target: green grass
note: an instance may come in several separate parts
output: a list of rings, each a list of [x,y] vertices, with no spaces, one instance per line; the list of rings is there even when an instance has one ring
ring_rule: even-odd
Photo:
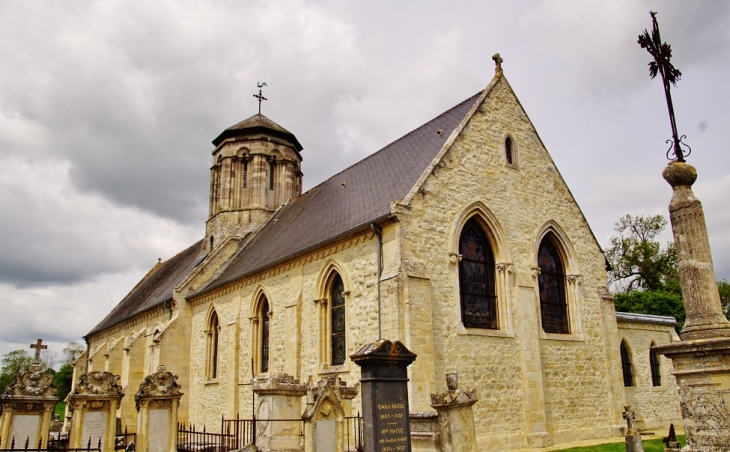
[[[55,407],[54,412],[56,414],[58,414],[60,419],[63,420],[64,418],[66,402],[58,402]]]
[[[554,452],[625,452],[626,450],[625,442],[617,442],[619,443],[614,443],[585,447],[580,447],[560,450]],[[654,440],[644,440],[643,443],[645,452],[664,452],[664,445],[660,439],[656,439]],[[686,444],[685,437],[680,435],[676,436],[683,446]]]

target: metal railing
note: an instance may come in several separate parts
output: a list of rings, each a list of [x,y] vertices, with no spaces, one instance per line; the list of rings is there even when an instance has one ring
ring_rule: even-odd
[[[187,425],[180,423],[178,425],[177,445],[178,451],[195,452],[226,452],[230,450],[236,450],[236,439],[232,434],[208,432],[204,424],[202,430],[198,430],[194,424]]]
[[[87,443],[87,446],[82,448],[67,448],[68,443],[67,440],[62,443],[57,440],[49,440],[47,444],[46,448],[42,448],[42,441],[40,438],[36,448],[32,448],[30,442],[30,437],[27,437],[23,445],[17,444],[16,443],[15,437],[13,437],[9,446],[9,447],[2,448],[0,443],[0,451],[13,451],[36,452],[60,451],[61,450],[71,452],[80,452],[84,451],[89,452],[101,452],[101,438],[99,438],[96,447],[92,447],[92,442],[90,437]]]

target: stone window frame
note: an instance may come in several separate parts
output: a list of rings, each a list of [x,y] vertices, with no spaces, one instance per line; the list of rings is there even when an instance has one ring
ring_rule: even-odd
[[[346,356],[344,364],[332,365],[331,301],[331,290],[335,279],[335,275],[339,275],[344,286],[345,316],[350,312],[350,289],[352,285],[342,264],[330,258],[324,265],[317,282],[318,296],[314,301],[317,310],[319,339],[319,374],[324,374],[348,372],[350,368],[349,352]],[[345,339],[346,349],[352,342],[350,338],[350,329],[347,320],[345,326]]]
[[[517,148],[516,141],[510,132],[504,134],[502,141],[503,145],[503,155],[505,163],[505,166],[515,169],[519,169],[519,164]],[[508,150],[508,141],[511,145]]]
[[[272,299],[268,292],[263,286],[259,286],[254,292],[253,300],[251,304],[251,315],[249,319],[251,326],[251,338],[250,342],[251,346],[251,355],[254,365],[254,373],[258,376],[264,376],[268,375],[271,368],[272,361],[271,350],[272,331],[273,309]],[[264,315],[269,323],[268,350],[269,348],[268,364],[267,371],[263,367],[263,325]],[[264,313],[264,301],[268,306],[268,311]]]
[[[475,201],[462,210],[460,214],[455,217],[451,230],[450,245],[448,256],[452,269],[452,280],[455,284],[453,310],[457,325],[457,335],[465,335],[501,337],[511,338],[515,337],[512,312],[513,298],[512,288],[513,284],[511,256],[508,251],[506,236],[496,218],[488,208],[480,201]],[[468,221],[474,219],[478,222],[490,243],[495,261],[495,286],[498,322],[498,329],[489,329],[465,327],[462,320],[461,307],[459,265],[462,256],[459,252],[459,243],[463,229]]]
[[[553,220],[549,220],[539,229],[532,252],[531,262],[533,263],[532,272],[539,326],[539,338],[546,340],[569,341],[585,341],[582,320],[582,296],[581,292],[582,278],[576,254],[567,235],[559,225]],[[562,262],[565,279],[565,294],[567,309],[569,334],[547,333],[542,328],[542,318],[540,302],[540,294],[538,280],[540,273],[540,269],[538,265],[539,250],[543,240],[546,236],[551,234],[553,242]]]
[[[206,336],[205,374],[206,383],[218,382],[220,348],[220,333],[221,329],[220,322],[220,317],[216,308],[212,305],[208,312],[206,320],[206,328],[205,332]]]
[[[631,348],[625,338],[622,338],[620,345],[620,357],[622,372],[622,381],[624,388],[633,388],[637,387],[636,380],[636,375],[633,357]],[[627,377],[629,381],[627,383]]]

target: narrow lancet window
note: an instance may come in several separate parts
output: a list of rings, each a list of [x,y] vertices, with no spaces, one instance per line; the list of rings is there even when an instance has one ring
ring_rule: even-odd
[[[473,328],[498,329],[495,283],[495,264],[492,250],[486,235],[483,230],[475,219],[470,219],[465,225],[460,237],[459,250],[461,257],[459,268],[459,274],[461,309],[461,316],[464,327]]]
[[[242,188],[247,188],[248,182],[248,163],[245,159],[243,162]]]
[[[269,306],[268,301],[264,298],[261,305],[260,317],[261,333],[261,362],[260,364],[262,372],[268,372],[269,368],[269,330],[270,332]]]
[[[345,309],[344,286],[342,279],[340,275],[336,275],[333,281],[331,291],[331,339],[332,365],[340,365],[345,362],[346,354],[346,339],[345,335],[346,315]]]
[[[650,366],[652,381],[652,385],[656,387],[657,386],[661,386],[661,375],[659,359],[657,354],[654,350],[650,349],[650,355],[649,353],[650,362]],[[652,342],[651,347],[653,347],[656,345]]]
[[[620,347],[621,360],[623,377],[624,385],[626,387],[633,387],[634,385],[631,357],[630,358],[630,353],[626,344],[623,340]]]
[[[208,336],[208,366],[207,364],[208,372],[208,379],[213,379],[217,378],[217,370],[219,343],[219,320],[216,312],[214,311],[211,315],[209,323]]]
[[[513,143],[512,138],[508,136],[505,141],[505,156],[507,164],[512,165],[513,165]]]
[[[564,334],[569,334],[568,309],[565,288],[565,279],[564,269],[560,254],[553,238],[545,236],[540,245],[538,255],[538,265],[540,272],[538,279],[542,328],[545,333]]]
[[[275,168],[275,164],[273,160],[270,162],[269,171],[269,188],[270,190],[274,190],[274,184]]]

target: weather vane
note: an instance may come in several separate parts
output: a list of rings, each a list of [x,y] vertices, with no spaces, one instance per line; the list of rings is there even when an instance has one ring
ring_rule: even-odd
[[[259,88],[259,92],[258,95],[254,93],[253,97],[257,98],[259,103],[259,108],[258,113],[261,114],[261,105],[262,101],[269,100],[263,96],[261,88],[268,85],[264,82],[257,82],[257,87]]]
[[[691,149],[687,144],[682,141],[687,135],[678,136],[676,122],[670,90],[672,84],[676,87],[677,80],[680,80],[682,74],[678,69],[674,67],[670,61],[672,54],[670,45],[661,41],[658,23],[656,17],[657,12],[649,11],[653,21],[653,26],[651,34],[645,29],[643,33],[638,36],[638,43],[641,47],[646,49],[655,59],[649,63],[650,78],[654,79],[658,73],[661,74],[667,103],[668,107],[672,132],[672,139],[666,142],[671,145],[667,151],[667,159],[674,160],[670,156],[673,150],[676,159],[679,163],[685,161],[684,157],[690,155]]]

